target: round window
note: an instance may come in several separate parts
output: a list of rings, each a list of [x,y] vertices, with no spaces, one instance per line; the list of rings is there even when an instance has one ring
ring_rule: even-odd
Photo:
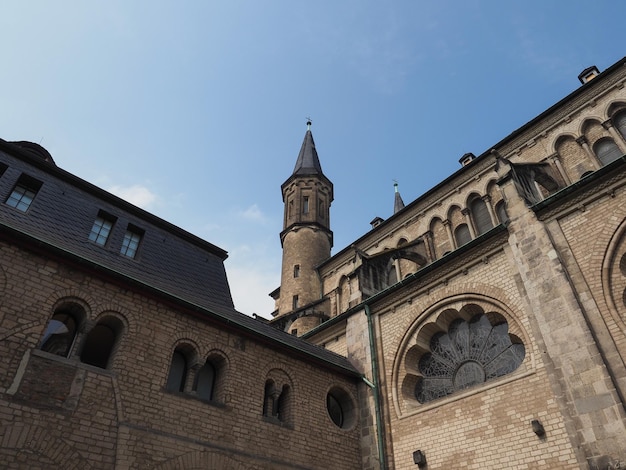
[[[356,411],[353,399],[346,391],[338,387],[334,387],[327,393],[326,400],[326,406],[329,418],[338,428],[345,429],[351,428],[355,424],[356,418]]]

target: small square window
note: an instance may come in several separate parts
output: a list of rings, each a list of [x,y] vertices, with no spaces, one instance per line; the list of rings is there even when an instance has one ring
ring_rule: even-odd
[[[26,212],[29,208],[42,184],[41,182],[26,175],[21,175],[13,190],[7,199],[6,204],[23,212]]]
[[[121,254],[131,258],[135,257],[141,240],[143,236],[144,231],[134,226],[129,224],[129,225],[124,236],[120,252]]]
[[[101,210],[95,220],[89,235],[89,239],[97,244],[104,246],[108,239],[110,233],[115,222],[116,218],[107,213]]]

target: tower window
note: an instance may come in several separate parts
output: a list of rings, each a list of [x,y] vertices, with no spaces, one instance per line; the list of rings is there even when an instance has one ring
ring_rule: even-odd
[[[26,175],[22,175],[18,180],[13,190],[6,201],[6,204],[23,212],[26,212],[34,199],[42,184],[41,182]]]
[[[298,295],[294,295],[292,299],[292,309],[294,309],[294,310],[298,308],[299,302]]]
[[[297,264],[295,265],[294,266],[294,271],[293,276],[294,278],[298,278],[300,273],[300,266],[301,265]]]
[[[304,196],[303,199],[303,212],[304,214],[308,214],[309,212],[309,198],[308,196]]]
[[[89,239],[97,244],[104,246],[106,243],[116,218],[109,214],[103,211],[99,211],[99,213],[95,220],[89,235]]]
[[[130,258],[134,258],[137,252],[138,247],[141,240],[144,232],[140,229],[130,224],[129,224],[123,240],[121,248],[120,253]]]

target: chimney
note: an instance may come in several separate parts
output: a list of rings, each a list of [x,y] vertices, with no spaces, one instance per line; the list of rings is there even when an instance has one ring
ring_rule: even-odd
[[[583,84],[585,84],[592,80],[594,78],[600,73],[598,69],[595,65],[593,65],[583,70],[578,76],[579,81]]]
[[[374,228],[375,228],[381,224],[381,223],[385,220],[380,217],[375,217],[370,223],[373,229]]]
[[[465,153],[459,160],[459,164],[460,162],[462,166],[466,166],[467,165],[475,159],[476,159],[476,156],[472,153]]]

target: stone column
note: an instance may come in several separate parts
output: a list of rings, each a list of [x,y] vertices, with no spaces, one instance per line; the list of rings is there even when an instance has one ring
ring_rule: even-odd
[[[451,227],[451,223],[449,219],[445,219],[442,223],[446,229],[447,234],[449,238],[449,242],[451,247],[451,250],[454,250],[456,248],[456,244],[452,231]]]
[[[491,219],[492,223],[494,227],[498,225],[499,223],[497,216],[491,204],[491,198],[488,194],[482,197],[482,198],[485,203]]]
[[[462,213],[465,217],[466,223],[470,232],[471,237],[472,239],[476,238],[476,231],[474,227],[472,218],[471,217],[471,211],[467,208],[463,208],[461,211]]]
[[[602,125],[609,133],[612,137],[614,141],[623,154],[626,154],[626,143],[621,135],[615,129],[611,120],[607,120],[602,123]]]
[[[533,333],[545,351],[543,361],[552,371],[549,376],[555,396],[567,425],[572,429],[571,438],[582,468],[600,468],[603,461],[626,458],[626,414],[614,384],[600,353],[587,319],[587,313],[579,302],[566,267],[561,258],[544,223],[538,220],[519,194],[511,177],[511,168],[505,160],[500,160],[496,166],[510,219],[509,227],[509,246],[523,286],[523,291],[530,309],[529,318]]]
[[[550,157],[550,159],[557,169],[562,178],[566,185],[572,184],[564,169],[561,162],[558,154],[554,154],[554,155]]]
[[[583,148],[596,170],[602,168],[597,158],[592,151],[589,145],[587,138],[585,136],[581,136],[575,141]]]

